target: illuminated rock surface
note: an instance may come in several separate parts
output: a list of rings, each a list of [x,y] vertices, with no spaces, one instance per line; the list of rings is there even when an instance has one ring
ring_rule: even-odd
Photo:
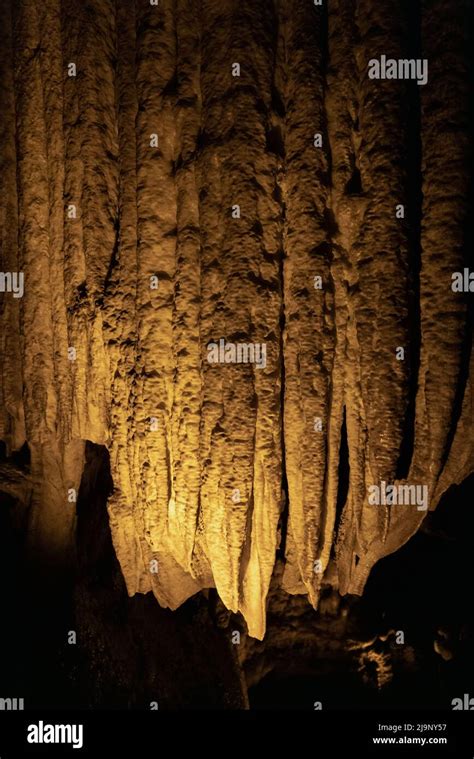
[[[226,608],[244,615],[251,637],[265,635],[266,601],[278,548],[286,560],[277,582],[290,594],[306,594],[316,609],[323,581],[344,593],[360,594],[377,559],[397,550],[416,532],[427,514],[413,506],[370,506],[367,488],[376,482],[427,484],[430,510],[452,484],[462,482],[474,468],[471,337],[466,296],[451,291],[451,274],[467,265],[469,190],[467,57],[454,55],[468,44],[462,1],[421,3],[421,16],[401,13],[397,1],[334,0],[327,11],[302,0],[243,2],[204,0],[199,14],[192,0],[161,0],[158,7],[128,0],[2,1],[0,23],[0,251],[2,272],[25,272],[24,298],[1,293],[0,435],[8,455],[28,444],[32,462],[28,476],[16,476],[8,463],[0,471],[0,490],[28,502],[28,543],[33,554],[59,567],[74,560],[75,512],[67,491],[80,489],[85,441],[108,447],[113,488],[108,507],[113,543],[129,594],[153,592],[160,605],[174,609],[201,589],[215,587]],[[368,60],[381,55],[429,58],[429,82],[369,80],[366,74]],[[207,345],[222,338],[231,343],[266,344],[266,366],[208,363]],[[397,205],[404,205],[405,219],[396,218]]]

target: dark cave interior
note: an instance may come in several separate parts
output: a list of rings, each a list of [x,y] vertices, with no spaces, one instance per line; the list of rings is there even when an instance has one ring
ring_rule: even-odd
[[[322,594],[320,609],[315,613],[300,596],[288,596],[277,588],[270,595],[267,636],[263,642],[252,641],[241,664],[250,687],[240,682],[239,663],[229,631],[246,629],[242,619],[225,611],[214,590],[199,593],[174,612],[158,607],[151,594],[128,598],[112,544],[106,506],[112,484],[106,447],[89,444],[77,507],[77,573],[73,576],[49,576],[44,566],[36,567],[24,563],[25,521],[14,498],[6,495],[1,515],[2,597],[5,617],[16,622],[1,629],[2,680],[7,691],[24,694],[31,707],[140,709],[157,700],[161,709],[205,709],[242,708],[249,704],[252,709],[312,709],[318,700],[335,709],[445,707],[445,694],[468,692],[473,670],[473,610],[465,601],[474,568],[474,553],[469,549],[474,521],[472,506],[474,475],[445,493],[436,511],[429,513],[420,531],[395,554],[380,561],[373,570],[363,597],[341,597],[329,586]],[[28,471],[27,449],[14,462]],[[397,646],[395,631],[403,631],[405,646]],[[68,631],[77,631],[77,644],[68,644]]]

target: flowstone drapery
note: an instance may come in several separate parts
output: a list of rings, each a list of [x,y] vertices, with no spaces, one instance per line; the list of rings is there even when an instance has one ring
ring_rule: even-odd
[[[431,510],[451,484],[461,482],[473,469],[472,329],[469,325],[467,295],[452,290],[452,275],[466,266],[470,201],[467,62],[451,54],[468,44],[460,0],[434,0],[402,15],[397,1],[336,0],[321,8],[308,1],[161,0],[158,5],[139,0],[2,0],[0,24],[0,265],[4,292],[0,293],[0,434],[8,456],[0,471],[0,489],[21,501],[28,510],[29,552],[57,568],[74,559],[75,500],[83,468],[85,440],[108,447],[114,489],[108,504],[114,546],[130,594],[152,590],[161,605],[175,608],[200,589],[215,586],[226,608],[244,614],[251,636],[264,637],[266,598],[278,548],[285,554],[282,586],[290,593],[305,593],[315,608],[324,576],[345,593],[361,593],[373,564],[408,541],[427,514],[413,502],[369,504],[367,491],[372,485],[426,486]],[[427,59],[428,82],[369,78],[368,62],[383,55],[396,59]],[[8,291],[8,272],[25,276],[22,298]],[[28,474],[11,457],[27,443],[31,458]],[[224,351],[209,360],[212,343]]]

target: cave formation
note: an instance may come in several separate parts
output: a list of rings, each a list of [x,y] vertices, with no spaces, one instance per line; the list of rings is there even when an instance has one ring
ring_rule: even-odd
[[[317,6],[310,0],[106,0],[0,0],[0,264],[3,286],[0,296],[0,520],[5,604],[19,623],[3,632],[2,659],[20,645],[32,648],[18,670],[8,661],[4,682],[21,684],[30,701],[55,700],[66,679],[79,702],[131,706],[157,698],[163,705],[247,708],[253,688],[258,702],[279,672],[299,679],[302,694],[310,677],[336,680],[351,668],[355,694],[361,682],[380,690],[395,678],[426,671],[424,696],[438,666],[457,684],[471,655],[472,627],[462,591],[453,591],[461,573],[471,573],[469,491],[474,470],[472,368],[472,309],[467,293],[453,290],[452,275],[468,268],[472,239],[472,32],[469,0],[328,0]],[[380,57],[428,60],[429,81],[373,79],[367,75],[368,62]],[[427,487],[429,511],[412,504],[371,505],[367,489],[380,483]],[[45,666],[33,652],[61,659],[56,693],[40,696],[28,677],[28,668]],[[246,345],[247,360],[208,361],[210,344]],[[401,622],[415,633],[402,654],[393,642]],[[6,272],[24,274],[22,298],[8,291]],[[256,346],[265,346],[265,363],[250,360]],[[77,647],[65,646],[70,629],[77,631]],[[24,643],[33,624],[38,633],[35,645]]]

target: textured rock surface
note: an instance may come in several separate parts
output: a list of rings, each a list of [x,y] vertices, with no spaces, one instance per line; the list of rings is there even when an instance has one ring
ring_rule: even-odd
[[[243,613],[252,637],[264,637],[266,600],[279,546],[286,557],[279,581],[287,593],[305,593],[316,608],[324,576],[343,593],[361,593],[373,564],[408,541],[426,516],[413,506],[370,507],[366,488],[381,481],[427,484],[431,510],[447,489],[473,471],[472,329],[465,295],[451,291],[451,274],[468,264],[470,199],[467,0],[412,3],[333,0],[321,8],[304,1],[161,0],[157,7],[143,0],[0,1],[0,270],[25,272],[24,298],[0,293],[0,436],[9,455],[27,443],[31,457],[29,477],[16,477],[9,462],[0,469],[0,489],[28,505],[30,551],[42,560],[61,566],[74,558],[75,511],[67,492],[79,488],[86,440],[109,448],[113,489],[108,505],[114,547],[130,595],[152,591],[161,605],[175,609],[198,590],[214,586],[227,609]],[[367,79],[368,60],[381,55],[429,58],[429,84]],[[207,363],[207,344],[219,340],[267,344],[267,366]],[[396,205],[405,205],[405,219],[396,219]],[[396,360],[399,346],[405,349],[405,361]]]

